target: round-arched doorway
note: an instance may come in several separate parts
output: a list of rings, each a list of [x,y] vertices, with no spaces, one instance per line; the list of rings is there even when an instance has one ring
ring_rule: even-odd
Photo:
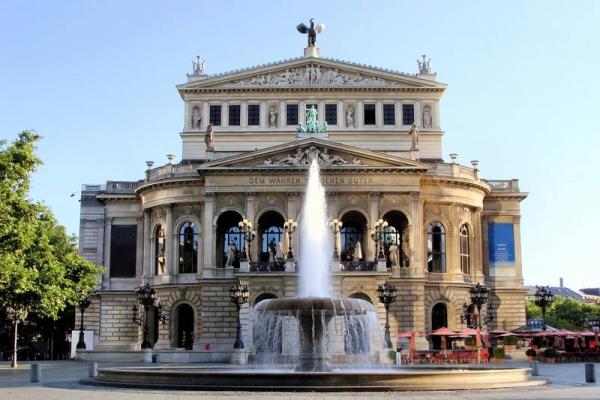
[[[175,333],[175,347],[180,348],[184,348],[187,350],[193,350],[194,328],[194,324],[195,320],[193,308],[188,304],[182,304],[177,307],[175,314],[176,318],[174,327]]]
[[[448,327],[448,319],[447,308],[444,303],[436,303],[432,309],[431,316],[431,327],[432,331],[444,327]],[[441,336],[432,336],[432,344],[434,349],[441,349]]]

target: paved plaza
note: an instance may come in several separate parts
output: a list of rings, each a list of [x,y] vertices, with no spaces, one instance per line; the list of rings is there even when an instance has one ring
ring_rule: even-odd
[[[584,378],[584,364],[560,364],[556,365],[540,364],[539,371],[541,376],[551,381],[550,385],[539,387],[465,391],[366,393],[280,393],[258,392],[220,392],[174,391],[130,389],[122,389],[81,385],[77,381],[88,376],[88,364],[83,362],[67,361],[42,362],[43,375],[41,383],[30,383],[29,363],[22,363],[18,369],[12,371],[7,364],[0,364],[0,399],[12,400],[31,399],[39,400],[100,399],[183,399],[193,397],[199,399],[303,399],[311,398],[324,399],[350,398],[355,399],[449,399],[456,400],[457,396],[462,399],[541,399],[545,400],[560,399],[600,399],[600,387],[598,383],[586,384]],[[506,362],[505,366],[525,367],[527,363],[517,362]],[[100,363],[100,367],[134,365],[132,364]],[[600,369],[600,365],[596,364],[596,370]]]

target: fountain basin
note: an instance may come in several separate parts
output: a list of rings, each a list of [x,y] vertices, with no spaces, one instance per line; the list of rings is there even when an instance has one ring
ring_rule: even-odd
[[[237,390],[260,391],[410,391],[484,389],[544,385],[548,380],[531,378],[529,368],[423,368],[355,370],[338,370],[331,372],[295,372],[288,370],[235,369],[229,368],[174,366],[151,367],[108,368],[99,370],[97,379],[84,379],[80,383],[107,386],[164,389],[197,390]]]

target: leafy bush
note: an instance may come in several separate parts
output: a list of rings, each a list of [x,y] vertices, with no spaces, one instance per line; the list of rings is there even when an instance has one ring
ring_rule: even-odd
[[[525,352],[526,356],[531,357],[535,357],[537,356],[537,352],[533,349],[529,349]]]
[[[493,357],[497,359],[504,359],[505,355],[504,349],[500,347],[494,347],[493,350]]]
[[[396,360],[396,351],[394,350],[389,350],[388,353],[389,360],[390,359],[395,362]]]
[[[546,349],[545,349],[543,354],[545,358],[556,358],[557,356],[557,352],[554,348],[550,347]]]

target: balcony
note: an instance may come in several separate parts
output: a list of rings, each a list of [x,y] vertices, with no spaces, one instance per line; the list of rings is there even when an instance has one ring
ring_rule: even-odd
[[[493,192],[504,192],[519,193],[519,183],[518,179],[514,179],[510,180],[484,180],[490,187]]]
[[[455,163],[435,163],[430,165],[428,172],[427,170],[427,175],[438,176],[442,176],[464,178],[478,180],[479,176],[477,170]]]
[[[352,272],[375,271],[377,270],[377,261],[341,261],[341,271]]]
[[[285,264],[286,266],[285,260],[278,260],[276,261],[262,261],[252,262],[250,266],[250,272],[285,272]]]
[[[202,164],[198,163],[188,163],[184,164],[167,164],[163,166],[152,169],[148,169],[146,172],[146,181],[154,181],[174,177],[192,177],[198,175],[197,170]]]

